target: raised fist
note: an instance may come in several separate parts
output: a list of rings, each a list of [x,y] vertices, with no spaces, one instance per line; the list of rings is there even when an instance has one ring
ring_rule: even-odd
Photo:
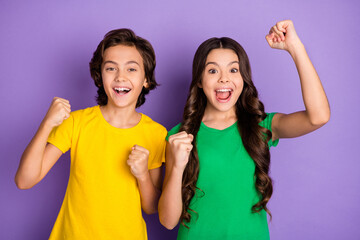
[[[149,151],[145,148],[138,145],[134,145],[130,154],[128,158],[127,163],[129,165],[131,173],[138,179],[140,179],[144,177],[148,172],[148,163]]]
[[[171,153],[174,158],[174,167],[184,170],[188,162],[190,153],[193,147],[192,143],[193,139],[193,135],[192,134],[188,134],[184,131],[183,131],[176,134],[170,136],[168,141],[170,145]]]
[[[55,127],[60,125],[65,119],[69,118],[71,110],[71,107],[69,101],[65,99],[56,97],[52,100],[52,102],[44,119],[44,122],[47,124],[51,127]]]

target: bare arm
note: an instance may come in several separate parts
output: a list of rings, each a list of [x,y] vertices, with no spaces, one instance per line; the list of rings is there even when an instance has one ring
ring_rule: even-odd
[[[29,189],[35,185],[43,179],[62,154],[60,150],[51,144],[47,144],[48,137],[54,127],[60,125],[64,119],[68,118],[70,114],[70,105],[67,100],[55,97],[50,107],[37,132],[25,150],[21,158],[19,166],[15,178],[15,182],[18,188],[23,189]]]
[[[178,223],[181,215],[183,202],[182,201],[182,182],[183,170],[179,169],[173,168],[174,159],[171,153],[169,144],[167,142],[166,153],[166,164],[165,175],[162,194],[159,201],[159,218],[162,225],[169,229],[173,229]]]
[[[141,199],[141,204],[143,211],[147,214],[152,214],[157,212],[158,201],[160,196],[161,182],[161,167],[154,169],[148,170],[148,163],[149,151],[143,147],[136,145],[132,149],[131,153],[127,162],[130,168],[131,172],[137,180],[139,188]]]
[[[142,208],[146,214],[152,214],[157,212],[158,203],[161,191],[160,192],[161,186],[161,169],[160,167],[158,168],[149,170],[147,174],[142,179],[138,178],[137,180],[140,192],[141,198],[141,202]]]
[[[273,135],[273,139],[282,138],[290,138],[304,135],[319,128],[329,121],[330,117],[330,107],[324,90],[319,77],[306,51],[304,46],[297,35],[293,23],[289,20],[278,22],[279,23],[272,27],[266,38],[271,48],[282,49],[288,51],[292,58],[296,66],[300,80],[303,99],[305,107],[304,111],[295,112],[290,114],[276,114],[273,119],[272,125]]]
[[[192,148],[192,144],[191,143],[193,139],[192,135],[190,135],[184,132],[180,132],[180,133],[170,136],[169,141],[166,147],[166,169],[164,182],[163,186],[163,190],[159,202],[159,218],[162,225],[168,229],[172,229],[178,224],[182,211],[183,206],[182,197],[182,179],[183,173],[189,158],[189,154]]]

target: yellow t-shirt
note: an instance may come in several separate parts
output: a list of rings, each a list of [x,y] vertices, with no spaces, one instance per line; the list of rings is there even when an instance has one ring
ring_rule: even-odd
[[[49,239],[113,239],[147,239],[146,226],[142,216],[140,195],[136,179],[131,173],[129,167],[126,162],[131,151],[131,147],[136,144],[149,150],[148,169],[159,168],[164,160],[166,129],[143,114],[140,121],[136,126],[126,129],[121,129],[111,126],[103,117],[99,106],[72,112],[70,117],[59,126],[53,130],[47,141],[60,149],[64,153],[71,148],[71,164],[69,180],[64,200],[51,234]]]

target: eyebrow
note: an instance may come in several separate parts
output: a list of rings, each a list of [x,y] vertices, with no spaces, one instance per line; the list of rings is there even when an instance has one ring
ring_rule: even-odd
[[[215,62],[209,62],[207,63],[206,63],[205,67],[208,65],[212,64],[218,66],[220,65]],[[229,66],[235,63],[238,63],[240,65],[239,61],[234,61],[230,62],[227,66]]]
[[[138,62],[134,61],[129,61],[125,63],[125,65],[132,64],[137,64],[139,67],[140,65]],[[117,65],[119,64],[113,61],[109,60],[107,61],[106,61],[102,64],[104,65],[108,63],[116,65]]]

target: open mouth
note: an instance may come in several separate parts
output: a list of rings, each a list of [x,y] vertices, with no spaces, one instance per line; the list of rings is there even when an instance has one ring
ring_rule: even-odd
[[[120,95],[124,95],[130,92],[131,90],[130,88],[122,87],[117,87],[113,88],[113,89],[116,93]]]
[[[230,100],[232,93],[233,90],[229,88],[221,88],[223,89],[219,89],[215,90],[217,100],[220,102],[228,102],[226,101]]]

